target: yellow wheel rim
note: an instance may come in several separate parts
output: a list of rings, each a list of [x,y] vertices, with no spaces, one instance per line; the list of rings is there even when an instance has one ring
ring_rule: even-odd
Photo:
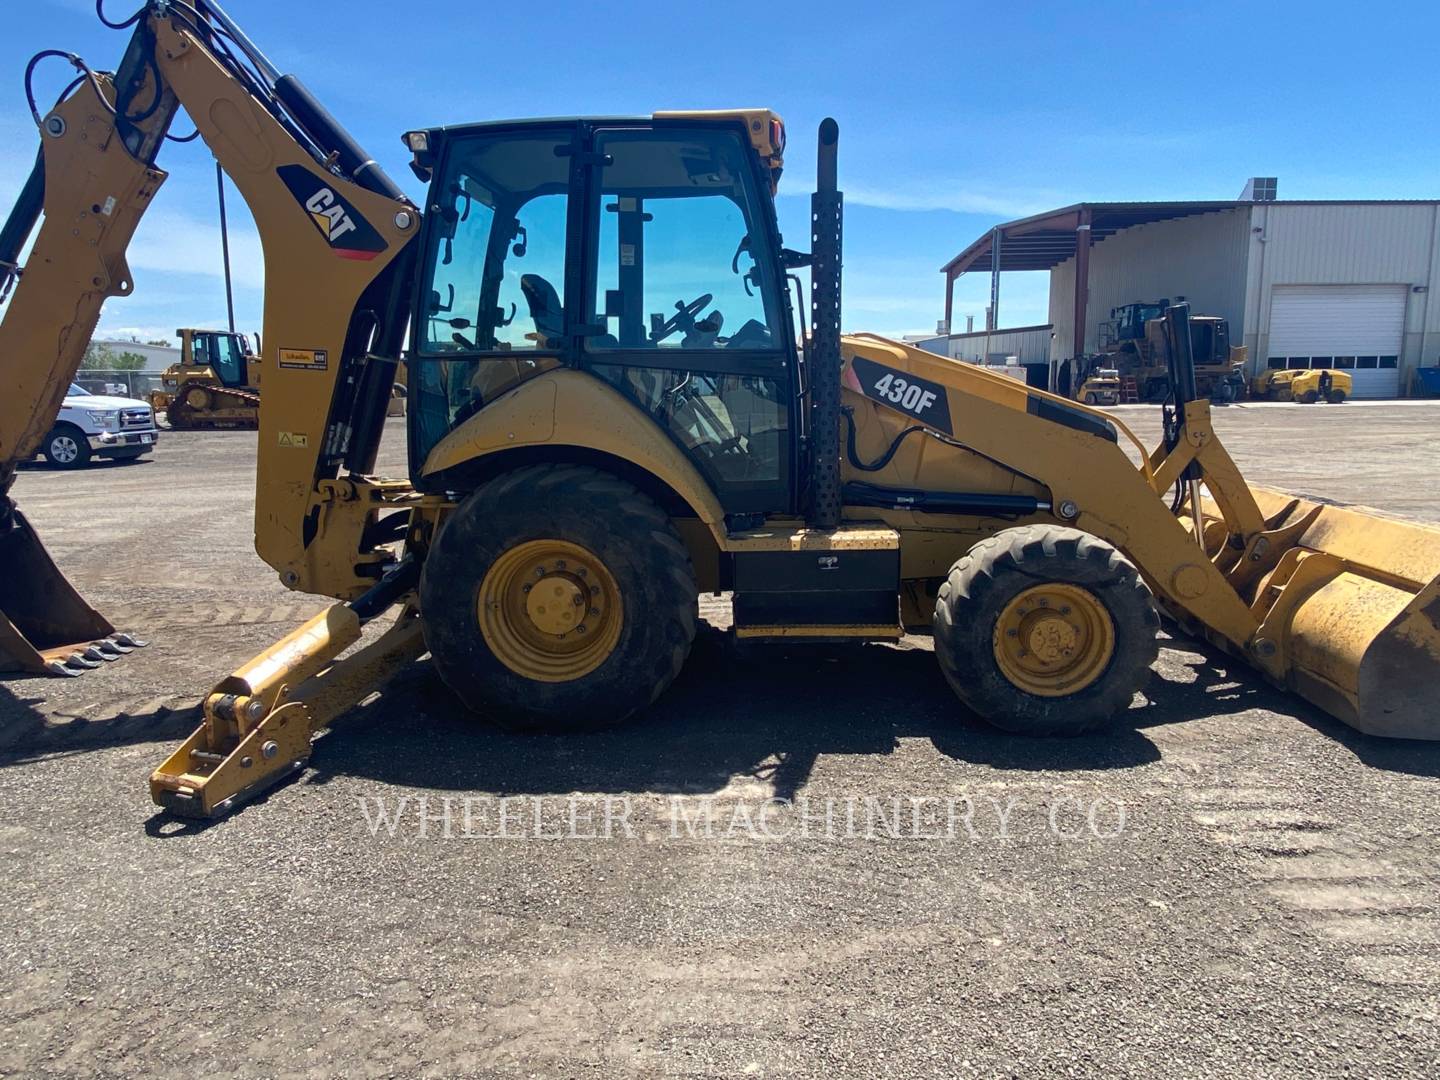
[[[482,581],[477,598],[477,621],[487,644],[498,659],[519,676],[543,682],[564,682],[581,678],[598,668],[615,649],[624,620],[619,587],[603,561],[589,550],[564,540],[544,539],[520,543],[497,558]]]
[[[993,636],[994,657],[1003,675],[1016,687],[1035,696],[1058,697],[1075,694],[1094,683],[1105,671],[1116,649],[1114,624],[1107,610],[1095,595],[1082,587],[1061,583],[1048,583],[1025,589],[1006,605],[995,625]]]

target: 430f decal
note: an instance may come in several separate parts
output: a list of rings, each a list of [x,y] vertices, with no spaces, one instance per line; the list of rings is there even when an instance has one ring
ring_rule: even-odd
[[[945,388],[940,384],[909,373],[896,370],[863,357],[857,356],[852,358],[847,383],[867,397],[913,417],[935,430],[946,433],[953,433]]]

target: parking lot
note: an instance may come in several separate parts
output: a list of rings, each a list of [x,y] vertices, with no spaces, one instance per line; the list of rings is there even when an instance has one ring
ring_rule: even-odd
[[[737,654],[726,641],[724,601],[701,602],[710,622],[677,684],[640,722],[605,734],[563,738],[507,736],[462,712],[424,661],[322,737],[302,778],[211,828],[180,827],[153,814],[147,774],[196,723],[195,702],[219,679],[326,603],[286,591],[251,549],[255,433],[165,433],[151,462],[67,473],[27,468],[14,494],[78,589],[120,628],[151,640],[151,647],[78,679],[0,682],[0,1074],[915,1076],[995,1075],[1432,1075],[1440,1041],[1440,746],[1363,738],[1227,658],[1186,640],[1167,640],[1152,686],[1115,731],[1074,741],[1003,736],[968,716],[944,684],[926,640],[794,654]],[[1440,402],[1349,403],[1342,406],[1244,405],[1215,411],[1220,435],[1250,481],[1440,523]],[[1158,433],[1158,408],[1132,405],[1113,411],[1148,440]],[[389,421],[381,468],[404,473],[403,421]]]

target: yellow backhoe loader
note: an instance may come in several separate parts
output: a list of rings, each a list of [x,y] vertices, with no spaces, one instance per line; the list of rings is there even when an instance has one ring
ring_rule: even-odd
[[[162,389],[150,392],[150,404],[157,413],[164,412],[170,428],[180,430],[224,428],[258,428],[261,373],[259,356],[252,353],[248,339],[243,335],[231,332],[183,328],[175,331],[181,343],[181,362],[168,367],[162,376]]]
[[[840,333],[842,197],[837,184],[837,125],[821,124],[809,252],[783,247],[773,202],[786,148],[782,121],[761,109],[420,127],[403,135],[427,196],[413,204],[294,77],[281,74],[212,0],[153,2],[131,19],[132,42],[115,76],[84,69],[70,92],[37,120],[42,156],[4,232],[5,287],[19,277],[0,331],[0,359],[15,393],[0,401],[0,449],[10,464],[45,430],[106,298],[131,292],[125,245],[165,178],[154,161],[180,105],[247,201],[265,244],[265,389],[260,408],[255,547],[287,586],[341,601],[218,683],[204,700],[202,725],[151,776],[154,801],[180,815],[212,817],[304,766],[313,734],[424,652],[464,706],[516,729],[582,729],[624,721],[663,694],[691,650],[699,591],[733,591],[735,636],[749,642],[894,640],[907,630],[932,633],[942,670],[966,707],[1018,733],[1079,733],[1123,715],[1157,655],[1158,611],[1365,732],[1440,738],[1432,688],[1440,655],[1440,531],[1248,486],[1225,450],[1196,387],[1186,308],[1164,313],[1173,358],[1164,438],[1151,449],[1102,412],[878,336]],[[7,558],[29,558],[38,571],[5,580],[6,652],[26,666],[29,646],[94,636],[48,599],[73,595],[7,499]],[[374,476],[377,443],[408,328],[409,478]],[[796,334],[790,279],[803,267],[811,275],[808,333]],[[23,272],[13,263],[43,209],[43,222]],[[398,611],[384,632],[362,637],[364,623]]]

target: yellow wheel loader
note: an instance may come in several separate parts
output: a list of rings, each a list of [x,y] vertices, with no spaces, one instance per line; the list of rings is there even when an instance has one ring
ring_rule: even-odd
[[[657,700],[686,661],[696,629],[698,592],[733,592],[735,638],[756,643],[883,641],[926,631],[962,707],[1019,734],[1074,734],[1120,719],[1151,671],[1160,613],[1364,731],[1389,736],[1440,738],[1432,690],[1440,648],[1440,530],[1248,486],[1224,448],[1197,389],[1186,308],[1167,310],[1170,402],[1162,441],[1150,449],[1105,413],[879,336],[840,333],[842,211],[835,122],[821,124],[809,252],[783,246],[774,211],[786,130],[764,109],[420,127],[403,135],[427,195],[413,204],[293,75],[282,75],[213,1],[156,2],[136,13],[129,50],[114,77],[89,71],[38,121],[42,154],[0,245],[14,293],[0,329],[0,358],[17,393],[0,400],[0,448],[11,463],[45,430],[106,298],[131,291],[124,247],[164,179],[155,158],[181,104],[247,201],[264,240],[266,383],[260,413],[255,547],[287,586],[340,601],[217,684],[203,701],[203,723],[150,777],[154,801],[179,815],[213,817],[305,765],[314,734],[426,651],[462,706],[516,729],[577,730],[621,722]],[[34,670],[34,648],[93,633],[46,598],[74,596],[7,499],[7,558],[29,558],[37,572],[4,580],[5,654]],[[374,476],[377,446],[407,331],[409,477]],[[809,312],[799,314],[790,281],[803,268],[811,275]],[[33,251],[23,271],[13,263],[44,211]],[[395,611],[388,629],[362,638],[364,624]]]
[[[252,353],[247,337],[231,332],[183,328],[175,331],[181,343],[181,361],[167,368],[162,377],[162,389],[150,392],[150,404],[157,413],[164,411],[169,427],[179,430],[222,428],[257,428],[259,414],[260,358]]]

